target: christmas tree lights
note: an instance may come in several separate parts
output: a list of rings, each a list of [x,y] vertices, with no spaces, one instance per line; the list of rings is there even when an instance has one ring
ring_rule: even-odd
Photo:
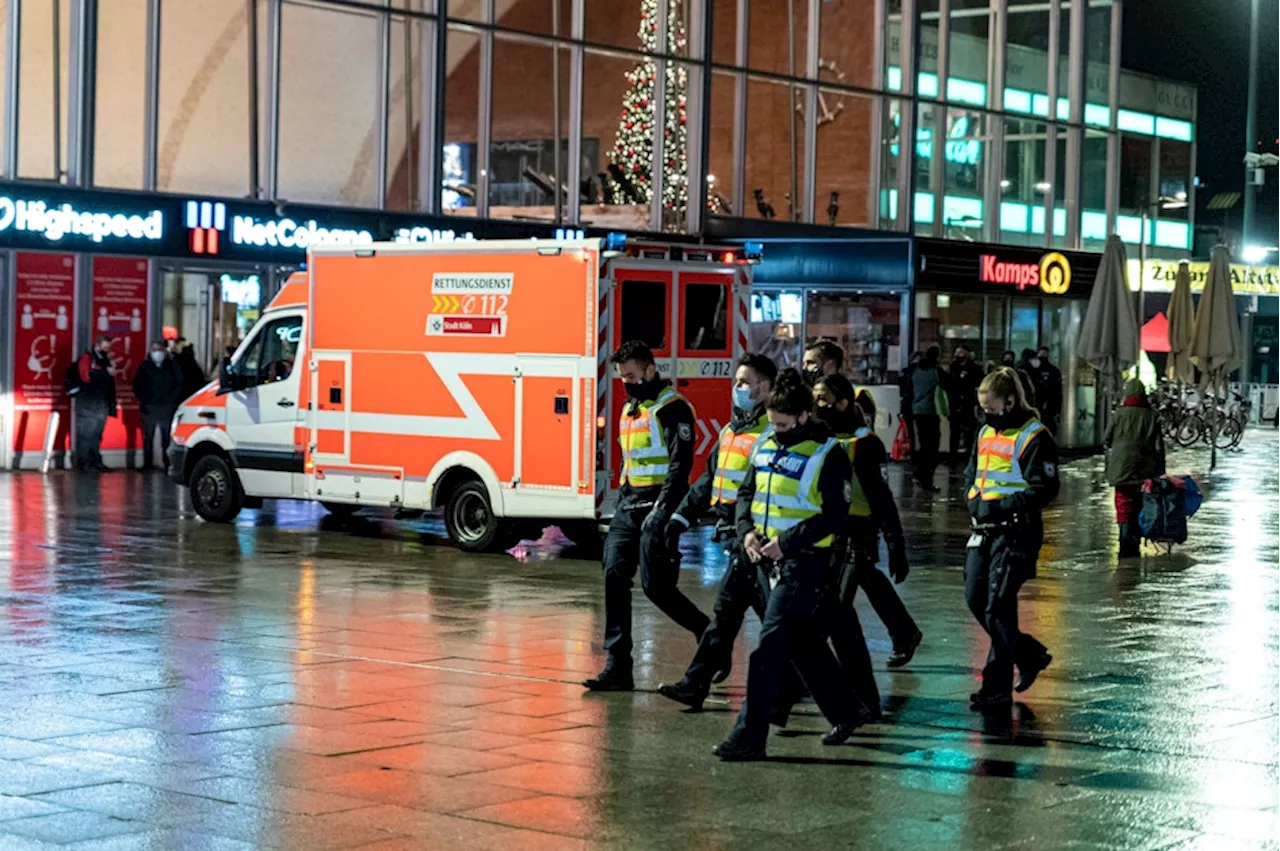
[[[608,199],[615,204],[629,203],[638,197],[643,204],[653,200],[652,175],[655,103],[658,70],[654,60],[647,57],[625,75],[629,85],[623,99],[618,131],[611,158],[633,190],[629,194],[617,180],[611,182]],[[687,70],[679,63],[667,61],[662,93],[665,98],[663,141],[662,203],[665,211],[677,217],[685,211],[688,201],[687,148]],[[667,4],[667,54],[682,56],[687,42],[683,13],[683,0],[664,0]],[[639,34],[642,49],[647,53],[659,52],[658,15],[658,0],[642,0]]]

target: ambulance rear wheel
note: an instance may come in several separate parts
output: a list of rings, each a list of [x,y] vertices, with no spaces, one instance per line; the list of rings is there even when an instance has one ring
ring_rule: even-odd
[[[193,508],[200,517],[209,522],[231,523],[244,505],[244,495],[236,474],[227,460],[219,455],[211,454],[200,459],[193,468],[190,480],[190,491]]]
[[[493,511],[486,488],[481,481],[467,481],[455,488],[449,496],[444,509],[444,523],[449,537],[460,549],[471,552],[485,551],[493,547],[499,535],[499,519]]]

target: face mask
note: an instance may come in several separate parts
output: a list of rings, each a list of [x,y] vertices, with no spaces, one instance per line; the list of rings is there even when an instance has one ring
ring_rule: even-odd
[[[777,443],[783,447],[790,447],[796,445],[805,439],[805,430],[803,425],[798,423],[785,432],[774,431],[774,437]]]
[[[654,394],[654,389],[657,379],[650,380],[646,379],[641,381],[633,383],[624,383],[624,387],[628,395],[632,398],[639,401],[644,401],[653,398]]]
[[[1041,361],[1039,357],[1030,359],[1030,363],[1033,368],[1039,368],[1041,364]]]
[[[154,351],[150,353],[150,357],[153,363],[157,366],[163,365],[166,356],[164,352],[160,351]]]
[[[735,386],[732,390],[732,403],[734,407],[741,411],[751,411],[754,407],[754,402],[752,398],[751,390],[749,386]]]
[[[822,374],[820,369],[814,368],[811,369],[807,368],[802,372],[802,377],[808,387],[813,387]]]

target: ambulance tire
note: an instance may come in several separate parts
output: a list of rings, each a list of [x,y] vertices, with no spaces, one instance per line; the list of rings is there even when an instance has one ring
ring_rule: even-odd
[[[470,552],[483,552],[495,548],[500,541],[501,522],[493,510],[486,487],[480,480],[470,480],[463,482],[453,489],[446,500],[444,510],[444,522],[449,538],[460,549]]]
[[[190,494],[193,507],[198,515],[207,522],[232,523],[243,507],[245,498],[237,475],[227,459],[217,454],[209,454],[197,461],[192,471],[190,479]]]

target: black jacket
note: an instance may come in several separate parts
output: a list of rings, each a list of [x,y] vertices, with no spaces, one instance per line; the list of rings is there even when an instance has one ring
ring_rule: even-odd
[[[667,449],[669,461],[668,475],[662,485],[650,487],[634,487],[627,483],[620,485],[618,510],[657,510],[664,519],[669,519],[689,490],[689,479],[694,457],[696,434],[693,410],[687,402],[681,399],[661,407],[656,417],[663,434]],[[636,416],[639,403],[630,400],[624,407],[621,416]],[[665,381],[655,382],[655,393],[659,393],[670,384]]]
[[[1042,412],[1048,415],[1055,415],[1062,410],[1063,394],[1062,376],[1060,370],[1046,359],[1041,359],[1038,367],[1028,362],[1025,368],[1029,374],[1035,389],[1036,404]]]
[[[839,534],[848,520],[849,504],[849,484],[853,472],[847,454],[837,448],[827,454],[818,478],[818,489],[822,504],[820,513],[799,523],[778,535],[778,543],[785,556],[796,557],[812,551],[816,543],[830,535]],[[751,504],[755,494],[755,476],[748,476],[739,491],[736,512],[738,534],[741,539],[756,528],[751,511]],[[821,442],[833,437],[829,428],[811,419],[806,426],[809,438]]]
[[[180,368],[172,358],[166,358],[161,366],[156,366],[149,357],[138,369],[133,380],[133,390],[141,409],[145,411],[153,407],[161,409],[176,407],[185,397],[183,391],[184,382]]]
[[[973,420],[976,416],[976,409],[978,405],[978,389],[984,376],[984,372],[980,365],[971,359],[953,361],[949,371],[949,387],[950,415],[951,419]]]
[[[110,373],[111,363],[109,355],[90,350],[81,356],[77,364],[82,384],[82,389],[76,398],[85,401],[96,401],[105,405],[110,416],[115,416],[117,405],[115,377]]]
[[[884,535],[887,543],[892,543],[902,538],[903,532],[900,517],[888,480],[887,466],[888,458],[883,442],[873,432],[859,438],[853,461],[853,473],[862,489],[872,513],[871,520]],[[874,530],[860,530],[856,528],[861,518],[850,517],[851,531],[873,532]]]
[[[995,524],[1012,523],[1020,531],[1025,531],[1029,541],[1037,550],[1043,539],[1042,511],[1058,496],[1060,488],[1058,473],[1058,449],[1052,436],[1046,428],[1025,444],[1018,462],[1028,487],[1024,490],[997,501],[984,501],[976,496],[970,498],[969,491],[978,475],[978,455],[981,437],[975,441],[970,460],[965,472],[964,486],[968,510],[973,521],[979,524]],[[1021,421],[1009,425],[1008,428],[1020,428],[1034,417],[1030,412],[1024,412]]]
[[[207,382],[207,377],[195,358],[194,352],[188,348],[179,353],[174,359],[178,366],[183,379],[183,390],[184,398],[192,395],[202,389]]]
[[[716,476],[718,460],[718,448],[714,446],[707,459],[705,471],[691,487],[684,497],[675,513],[681,516],[689,526],[694,525],[712,509],[711,501],[713,492],[713,483]],[[752,411],[745,413],[735,411],[729,428],[735,432],[746,429],[755,424],[764,413],[763,405],[759,404]],[[732,529],[735,525],[735,503],[719,503],[715,507],[717,525]]]

